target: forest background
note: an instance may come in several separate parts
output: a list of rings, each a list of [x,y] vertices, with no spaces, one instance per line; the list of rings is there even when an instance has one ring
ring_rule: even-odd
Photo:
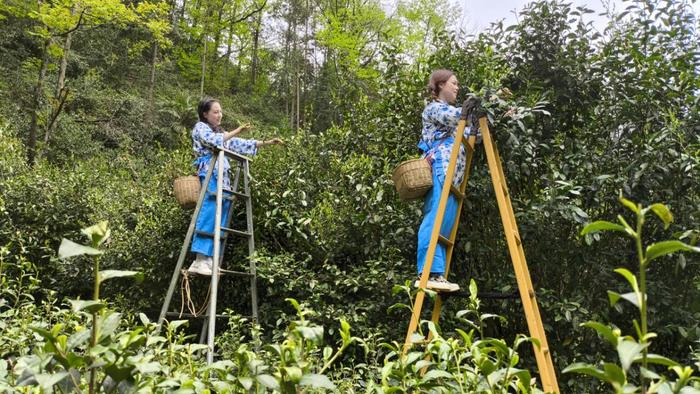
[[[416,155],[428,74],[435,68],[450,68],[460,78],[460,103],[469,92],[481,96],[489,107],[522,239],[557,370],[576,362],[594,363],[617,354],[581,322],[614,320],[623,331],[633,332],[634,309],[609,306],[607,290],[621,291],[627,284],[612,270],[621,266],[637,273],[635,246],[624,238],[600,233],[580,234],[584,224],[624,214],[618,195],[646,205],[663,201],[675,215],[670,227],[649,223],[644,235],[647,242],[672,238],[695,244],[700,216],[700,62],[698,21],[689,1],[626,1],[601,32],[593,27],[591,11],[559,1],[534,1],[521,10],[516,24],[495,23],[477,35],[457,30],[454,23],[459,10],[445,0],[402,0],[390,11],[377,0],[195,0],[173,1],[63,0],[0,1],[0,255],[4,291],[2,310],[14,323],[3,323],[2,354],[9,372],[16,358],[41,351],[47,337],[26,330],[32,323],[50,327],[64,319],[75,333],[91,318],[65,308],[65,299],[91,298],[94,274],[90,258],[59,260],[56,253],[63,237],[79,241],[81,229],[107,219],[112,233],[99,260],[102,268],[143,272],[144,281],[113,280],[103,286],[102,297],[123,313],[122,327],[136,326],[139,312],[154,320],[162,303],[192,212],[179,207],[172,194],[173,178],[193,173],[190,134],[201,95],[220,98],[227,128],[251,121],[250,138],[284,137],[286,145],[262,150],[251,165],[260,308],[259,332],[263,343],[282,341],[298,315],[289,297],[314,311],[313,322],[327,328],[325,342],[332,344],[341,317],[371,351],[348,347],[332,370],[357,382],[373,380],[371,366],[383,364],[379,342],[403,341],[409,313],[389,306],[407,301],[391,289],[414,277],[416,238],[422,204],[398,200],[390,177],[394,165]],[[466,288],[472,278],[482,290],[508,293],[517,290],[484,154],[476,154],[450,276]],[[649,328],[657,334],[652,350],[688,365],[697,360],[700,335],[700,261],[697,254],[672,254],[648,267]],[[505,317],[482,327],[490,337],[512,339],[528,330],[519,301],[483,300],[481,310]],[[220,304],[243,316],[248,312],[248,286],[228,284],[219,295]],[[598,383],[564,373],[559,384],[572,392],[596,392]],[[470,300],[451,302],[441,324],[446,333],[463,324],[453,313],[470,305]],[[228,326],[229,341],[250,340],[243,319]],[[535,369],[531,349],[521,348],[524,368]],[[243,250],[231,248],[226,258],[244,265]]]

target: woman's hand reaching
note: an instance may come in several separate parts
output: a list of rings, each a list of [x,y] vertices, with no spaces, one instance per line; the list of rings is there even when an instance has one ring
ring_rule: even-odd
[[[278,138],[273,138],[269,140],[258,141],[257,143],[257,147],[260,147],[270,145],[274,145],[283,144],[284,142],[282,139]]]
[[[233,136],[246,132],[252,128],[252,126],[250,123],[246,123],[239,126],[239,127],[230,132],[232,135]]]
[[[246,123],[244,124],[243,124],[237,128],[231,131],[227,132],[224,133],[224,141],[227,141],[239,134],[247,131],[251,129],[252,127],[250,123]]]

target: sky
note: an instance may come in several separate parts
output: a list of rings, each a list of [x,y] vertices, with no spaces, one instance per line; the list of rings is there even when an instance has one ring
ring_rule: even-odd
[[[523,9],[525,5],[532,2],[532,0],[451,0],[455,3],[459,5],[462,10],[460,25],[464,27],[467,32],[474,33],[479,32],[488,27],[490,23],[505,19],[505,25],[514,24],[517,20],[514,11],[519,11]],[[607,22],[607,16],[597,15],[605,12],[606,5],[610,5],[615,10],[619,12],[623,10],[626,6],[622,0],[569,0],[572,4],[572,9],[578,6],[584,6],[595,11],[595,14],[588,14],[587,18],[593,21],[594,27],[602,32]],[[700,2],[696,2],[693,6],[697,14],[700,14]]]

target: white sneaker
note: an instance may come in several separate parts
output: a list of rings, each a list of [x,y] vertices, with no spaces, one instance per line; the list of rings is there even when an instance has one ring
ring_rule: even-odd
[[[188,269],[189,274],[190,273],[208,276],[212,276],[212,258],[208,257],[200,258],[201,255],[198,254],[197,258],[191,265]]]
[[[437,291],[451,292],[458,291],[460,288],[458,284],[450,282],[442,275],[430,275],[426,288]],[[414,282],[414,287],[419,287],[420,278]]]

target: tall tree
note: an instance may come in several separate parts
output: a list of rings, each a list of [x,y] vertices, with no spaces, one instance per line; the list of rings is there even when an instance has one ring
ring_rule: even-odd
[[[122,25],[135,20],[135,13],[118,0],[70,0],[59,2],[45,2],[41,0],[37,0],[28,16],[35,20],[35,25],[32,33],[41,41],[39,61],[39,70],[34,91],[34,97],[30,127],[27,144],[27,161],[32,166],[35,160],[40,111],[44,101],[44,88],[47,69],[52,58],[51,54],[56,39],[64,37],[64,49],[69,43],[67,36],[81,29],[109,23]],[[59,100],[58,106],[53,108],[49,128],[54,123],[62,105]],[[63,76],[59,76],[57,89],[63,90],[62,82]],[[65,69],[59,68],[59,73],[64,73]],[[45,141],[50,137],[46,134]]]
[[[156,83],[156,74],[158,63],[158,59],[159,49],[171,47],[172,43],[168,37],[168,34],[172,28],[170,21],[173,14],[168,3],[162,1],[157,3],[143,2],[139,3],[135,11],[138,17],[139,22],[148,32],[151,38],[151,50],[149,80],[147,95],[147,102],[150,110],[146,112],[146,117],[145,122],[150,125],[153,121],[154,107],[154,95]]]

